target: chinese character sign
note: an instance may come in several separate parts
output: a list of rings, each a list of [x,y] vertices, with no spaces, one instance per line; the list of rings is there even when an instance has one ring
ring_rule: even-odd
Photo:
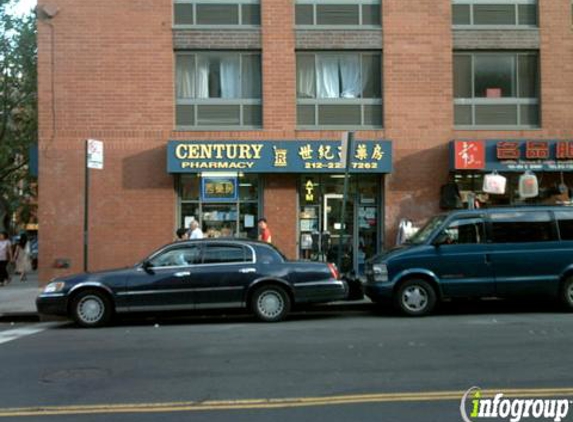
[[[485,147],[483,141],[456,141],[454,155],[455,153],[455,168],[461,170],[466,170],[485,169]]]

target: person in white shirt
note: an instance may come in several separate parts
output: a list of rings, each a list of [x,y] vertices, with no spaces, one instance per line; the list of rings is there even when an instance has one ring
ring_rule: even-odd
[[[193,220],[190,225],[190,234],[189,239],[193,240],[194,239],[203,239],[204,235],[202,231],[199,227],[199,224],[197,220]]]
[[[8,236],[7,232],[3,231],[0,234],[0,286],[4,286],[10,282],[10,277],[7,270],[8,263],[13,260],[12,250],[12,246]]]

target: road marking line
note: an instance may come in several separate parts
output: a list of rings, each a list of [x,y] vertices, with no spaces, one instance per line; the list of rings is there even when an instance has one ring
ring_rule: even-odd
[[[1,344],[16,340],[20,338],[39,333],[48,329],[49,329],[62,324],[55,322],[50,322],[46,323],[40,323],[29,326],[2,331],[0,333],[0,344]]]
[[[176,402],[129,404],[109,404],[77,406],[55,406],[0,409],[0,418],[7,417],[50,416],[103,414],[140,413],[162,413],[185,412],[272,409],[336,405],[374,403],[426,402],[441,401],[459,401],[466,391],[438,391],[436,392],[392,393],[314,397],[263,399],[224,400],[197,402]],[[573,397],[573,388],[548,388],[546,389],[511,389],[481,390],[482,397],[491,397],[501,392],[507,397],[513,398],[522,397],[532,398],[549,397]]]

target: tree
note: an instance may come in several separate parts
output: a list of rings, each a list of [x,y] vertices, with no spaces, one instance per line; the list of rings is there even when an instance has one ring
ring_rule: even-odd
[[[9,0],[0,0],[0,229],[5,229],[8,218],[12,213],[17,211],[23,215],[29,214],[29,199],[34,181],[29,171],[30,147],[37,143],[37,44],[35,16],[31,13],[23,16],[12,15],[9,10],[13,2]]]

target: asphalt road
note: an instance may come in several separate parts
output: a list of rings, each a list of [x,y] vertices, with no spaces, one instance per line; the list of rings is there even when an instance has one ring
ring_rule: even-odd
[[[91,330],[77,329],[68,325],[0,324],[0,421],[180,421],[253,421],[461,421],[459,407],[462,393],[473,386],[494,391],[510,389],[524,397],[573,397],[573,378],[571,362],[573,315],[553,311],[551,306],[507,309],[506,304],[462,304],[448,308],[437,316],[415,319],[370,312],[320,312],[299,314],[281,324],[262,324],[244,316],[124,321],[110,328]],[[566,420],[573,420],[573,405],[570,415]]]

